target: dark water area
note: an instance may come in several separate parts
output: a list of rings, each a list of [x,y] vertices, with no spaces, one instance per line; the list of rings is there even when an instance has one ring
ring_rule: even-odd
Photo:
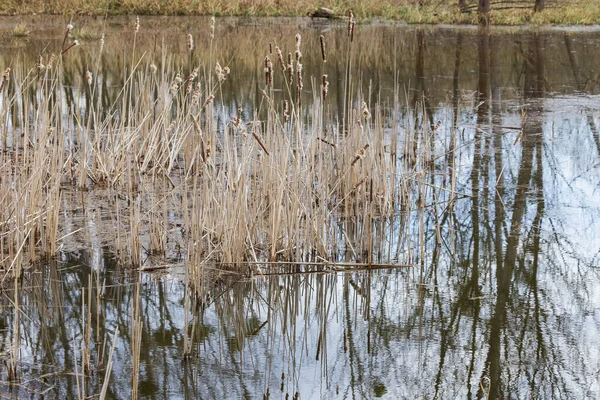
[[[338,269],[299,274],[292,266],[279,275],[259,266],[248,273],[217,275],[199,299],[186,287],[185,260],[173,247],[166,267],[142,273],[115,263],[113,222],[102,191],[64,193],[63,233],[70,233],[57,260],[31,267],[17,285],[5,284],[0,294],[0,398],[73,398],[100,395],[111,353],[112,371],[106,385],[106,399],[131,398],[135,359],[139,359],[138,397],[150,399],[293,399],[449,398],[492,399],[600,399],[600,29],[450,28],[378,24],[359,26],[353,50],[353,91],[360,91],[368,101],[392,109],[395,103],[406,104],[401,115],[387,114],[386,126],[391,136],[414,124],[433,127],[431,163],[435,172],[427,177],[426,213],[409,212],[382,226],[391,235],[378,246],[392,250],[390,259],[411,267]],[[206,75],[215,59],[232,69],[223,87],[219,118],[226,120],[240,104],[250,110],[260,101],[264,58],[271,44],[293,52],[295,33],[302,33],[305,71],[305,119],[311,120],[311,100],[324,72],[331,78],[329,112],[336,116],[344,106],[344,79],[347,57],[333,50],[347,43],[345,24],[318,23],[307,19],[263,20],[217,19],[215,49],[210,50],[208,18],[142,18],[134,55],[130,32],[133,18],[106,21],[105,51],[99,67],[101,93],[96,99],[109,108],[116,100],[130,61],[141,57],[142,68],[170,66],[185,75],[198,65]],[[16,19],[0,19],[0,71],[11,65],[23,77],[41,55],[61,47],[66,20],[45,18],[26,19],[32,35],[24,40],[9,35]],[[85,74],[96,62],[103,20],[75,20],[82,44],[65,57],[64,68],[73,81],[63,81],[67,108],[85,113],[92,101],[84,88]],[[10,382],[4,367],[17,336],[19,340],[19,379]],[[319,37],[323,33],[331,53],[324,68],[320,60]],[[12,127],[22,126],[27,114],[18,110],[11,114]],[[441,189],[455,175],[455,200]],[[141,347],[133,345],[137,318],[141,329]],[[345,222],[348,237],[360,240],[361,233]],[[187,51],[186,34],[195,35],[195,51]],[[346,251],[338,261],[355,261]]]

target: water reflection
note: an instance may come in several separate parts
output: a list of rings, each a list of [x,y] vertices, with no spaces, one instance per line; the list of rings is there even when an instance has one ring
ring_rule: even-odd
[[[298,273],[290,266],[274,275],[214,276],[202,297],[191,296],[178,269],[145,273],[120,269],[114,261],[111,239],[103,237],[112,224],[96,193],[76,193],[98,209],[90,213],[74,208],[66,221],[83,229],[73,247],[86,247],[28,272],[18,287],[20,310],[15,310],[13,288],[2,291],[0,354],[4,360],[18,335],[21,349],[20,380],[11,383],[3,370],[0,392],[5,397],[68,397],[100,393],[114,335],[118,328],[107,398],[129,398],[133,372],[132,304],[140,298],[142,329],[138,394],[145,398],[295,398],[414,398],[597,398],[600,394],[598,349],[600,345],[599,254],[600,138],[597,125],[600,114],[596,70],[599,42],[594,34],[544,31],[523,33],[419,28],[363,27],[357,50],[364,85],[378,88],[373,94],[407,96],[412,117],[389,123],[427,125],[429,172],[422,179],[421,197],[406,200],[414,207],[389,228],[408,249],[405,256],[416,268]],[[296,27],[274,26],[268,36],[242,24],[222,27],[221,37],[248,37],[256,51],[243,52],[227,39],[218,59],[234,53],[238,60],[226,93],[232,105],[253,100],[261,62],[270,41],[291,43]],[[111,105],[119,86],[126,45],[115,42],[102,67],[103,91],[96,101]],[[9,48],[0,61],[19,55],[34,60],[41,47],[34,38],[28,48]],[[84,50],[67,65],[83,80],[89,54]],[[186,69],[185,43],[174,40],[182,33],[174,28],[171,45],[181,47],[173,62]],[[415,153],[424,150],[407,139],[403,162],[416,164]],[[76,104],[78,82],[64,82],[67,102]],[[343,81],[337,81],[336,107],[343,108]],[[331,56],[327,67],[343,72],[343,60]],[[360,242],[360,232],[348,221],[348,236]],[[317,42],[319,33],[304,26],[306,40]],[[149,33],[141,47],[151,49],[156,39]],[[333,43],[342,42],[344,31],[332,30]],[[407,82],[406,95],[394,88],[397,82]],[[13,126],[19,126],[23,114],[15,111]],[[419,213],[416,202],[425,201],[427,210]],[[180,260],[173,248],[172,261]]]

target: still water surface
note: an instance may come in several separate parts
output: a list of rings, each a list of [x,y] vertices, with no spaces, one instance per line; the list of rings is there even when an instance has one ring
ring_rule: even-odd
[[[435,162],[441,171],[449,165],[444,155],[451,132],[457,135],[456,191],[463,195],[450,208],[438,203],[425,217],[425,259],[407,255],[417,239],[407,239],[408,249],[396,249],[398,261],[408,261],[415,267],[304,274],[222,276],[214,281],[201,299],[189,300],[180,259],[172,253],[170,269],[138,274],[115,264],[106,212],[98,202],[103,193],[65,193],[65,221],[80,231],[66,244],[59,259],[30,269],[21,283],[19,331],[14,328],[16,315],[10,288],[1,292],[0,355],[7,354],[15,335],[21,335],[21,380],[12,383],[0,374],[0,396],[11,398],[76,398],[79,392],[91,397],[101,391],[106,362],[114,337],[113,369],[106,398],[129,399],[132,385],[131,309],[138,289],[140,294],[142,337],[138,395],[145,399],[203,398],[338,399],[389,398],[592,399],[600,397],[600,80],[600,31],[459,28],[361,25],[356,38],[355,81],[367,98],[391,105],[395,87],[410,111],[403,120],[434,125],[443,121],[434,139],[440,156]],[[292,51],[296,32],[303,34],[306,76],[315,76],[317,90],[321,68],[318,36],[325,33],[331,50],[345,41],[345,27],[300,20],[218,20],[216,57],[233,70],[224,86],[220,119],[234,113],[239,104],[256,104],[261,95],[257,88],[263,81],[262,61],[271,43]],[[185,72],[190,64],[208,66],[208,18],[143,18],[136,49],[146,62],[170,63]],[[32,65],[45,48],[62,41],[64,22],[34,19],[32,37],[22,40],[7,35],[15,20],[0,20],[0,68],[18,63]],[[106,23],[106,54],[102,59],[102,103],[111,104],[123,83],[123,65],[131,60],[130,21],[117,18]],[[93,60],[102,21],[83,20],[76,23],[90,34],[63,65],[76,79],[65,83],[66,101],[85,112],[86,96],[78,90]],[[331,82],[332,113],[343,107],[345,58],[332,52],[326,66]],[[83,388],[75,373],[81,372],[82,343],[89,332],[93,361]],[[403,228],[416,234],[419,221],[409,216],[406,225],[391,226],[397,237]],[[184,40],[189,31],[196,36],[196,51],[190,56]],[[161,57],[163,46],[175,55],[166,60]],[[185,312],[187,302],[193,302],[192,311]]]

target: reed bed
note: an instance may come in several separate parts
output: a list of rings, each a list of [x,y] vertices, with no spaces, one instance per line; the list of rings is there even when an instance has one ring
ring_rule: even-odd
[[[400,142],[386,128],[386,119],[397,118],[397,111],[372,103],[362,93],[363,83],[354,78],[351,62],[354,22],[351,18],[348,26],[345,110],[341,116],[330,115],[325,37],[320,38],[319,52],[323,58],[322,77],[302,76],[302,36],[297,35],[295,48],[285,52],[293,55],[285,60],[280,50],[265,57],[265,85],[259,85],[257,105],[240,105],[235,111],[223,107],[221,88],[234,66],[221,59],[174,68],[166,51],[161,52],[161,70],[140,50],[135,51],[139,19],[132,28],[133,46],[118,96],[108,105],[97,100],[102,94],[100,66],[104,40],[97,43],[98,61],[88,69],[77,93],[62,91],[63,84],[73,81],[63,66],[70,54],[78,50],[79,42],[70,38],[71,26],[67,26],[62,48],[50,54],[41,54],[35,66],[6,69],[2,99],[2,203],[3,217],[1,249],[4,278],[20,275],[22,266],[55,255],[62,239],[73,233],[60,224],[61,196],[73,190],[85,192],[108,188],[114,196],[115,254],[126,264],[139,268],[149,256],[164,255],[174,240],[195,274],[206,264],[236,265],[249,261],[338,261],[340,248],[350,251],[355,262],[388,262],[390,257],[380,251],[375,261],[375,225],[387,223],[398,216],[405,191],[398,160]],[[304,107],[302,99],[312,95],[310,107]],[[193,52],[193,36],[187,36],[189,50]],[[211,47],[218,39],[207,38]]]
[[[7,67],[0,94],[0,194],[0,268],[3,285],[14,284],[14,304],[19,308],[19,281],[24,272],[41,260],[52,260],[60,251],[67,251],[69,240],[81,234],[81,227],[72,223],[74,201],[84,223],[101,213],[103,240],[123,267],[135,269],[137,274],[175,264],[184,266],[186,289],[185,313],[200,303],[221,271],[251,276],[265,274],[326,273],[330,271],[421,266],[421,282],[426,252],[425,226],[429,217],[438,220],[446,205],[455,201],[454,180],[444,178],[452,172],[446,163],[455,156],[445,137],[439,137],[441,123],[428,116],[424,97],[401,105],[401,84],[395,82],[392,100],[373,101],[371,84],[360,79],[353,42],[359,34],[353,13],[348,12],[346,40],[341,50],[346,58],[342,107],[329,98],[329,83],[337,71],[330,70],[326,61],[332,58],[325,34],[319,38],[314,49],[307,49],[298,33],[291,48],[274,42],[265,49],[263,67],[264,80],[256,85],[256,103],[227,107],[223,99],[223,86],[236,67],[231,58],[216,57],[219,37],[214,18],[207,37],[184,36],[190,55],[198,45],[212,49],[205,60],[189,57],[188,62],[176,65],[164,46],[154,60],[138,45],[141,21],[138,17],[130,28],[132,43],[129,59],[123,59],[123,74],[117,95],[109,102],[101,100],[107,90],[102,71],[104,33],[96,44],[97,60],[83,70],[79,81],[65,65],[81,44],[72,38],[73,25],[67,25],[61,47],[39,55],[36,65]],[[96,359],[110,377],[112,351],[109,337],[91,339],[92,315],[100,312],[91,305],[104,291],[98,275],[90,277],[91,290],[82,296],[82,325],[86,328],[74,359],[79,396],[86,397],[86,373]],[[144,333],[140,318],[139,294],[131,300],[132,398],[137,398],[140,346]],[[14,339],[9,365],[9,380],[18,378],[20,319],[14,318]],[[321,74],[308,77],[303,68],[303,52],[315,52],[321,59]],[[193,336],[197,326],[185,317],[185,330]],[[183,352],[188,357],[194,352],[186,336]],[[74,82],[80,82],[77,91],[63,90]],[[407,222],[416,218],[419,227]],[[442,242],[439,228],[437,246]]]

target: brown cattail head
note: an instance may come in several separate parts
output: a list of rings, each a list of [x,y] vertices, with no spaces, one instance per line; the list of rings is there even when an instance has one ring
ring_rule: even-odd
[[[348,11],[348,15],[347,17],[348,21],[347,28],[347,36],[350,37],[351,35],[352,23],[353,25],[354,19],[354,15],[351,9]]]
[[[301,36],[298,32],[295,37],[296,41],[296,51],[300,52],[301,40]]]
[[[194,40],[192,35],[190,34],[192,33],[188,33],[187,38],[187,43],[188,49],[189,51],[193,51],[194,47]]]
[[[324,62],[328,61],[326,60],[325,43],[325,39],[323,35],[320,35],[320,39],[321,53],[323,62]]]
[[[269,54],[272,54],[273,52],[272,43],[269,43]]]
[[[296,101],[299,106],[301,103],[301,95],[303,87],[302,68],[302,64],[298,61],[296,65],[296,79],[297,77],[296,86]]]
[[[355,157],[351,163],[352,166],[354,166],[359,160],[364,158],[366,155],[366,151],[369,147],[370,145],[367,143],[363,148],[359,149],[355,156]]]
[[[170,88],[170,92],[171,96],[175,96],[176,95],[179,88],[179,86],[183,80],[178,72]]]
[[[134,26],[134,30],[136,34],[139,32],[140,25],[140,21],[139,16],[136,16],[136,22]]]
[[[326,74],[325,73],[322,77],[322,98],[324,99],[327,97],[328,91],[329,82],[327,80],[328,75]]]
[[[211,94],[205,101],[202,106],[201,108],[204,108],[212,102],[214,98],[214,95]]]
[[[288,55],[287,62],[288,60],[287,67],[289,84],[291,85],[293,84],[294,68],[292,60],[292,53],[288,53]]]
[[[287,100],[284,100],[283,103],[283,123],[286,124],[289,118],[289,104]]]
[[[266,86],[272,86],[273,78],[273,72],[272,63],[269,57],[267,55],[265,58],[265,76]]]
[[[191,91],[193,87],[193,82],[196,77],[197,77],[199,69],[199,67],[197,67],[191,72],[187,79],[186,95],[187,94],[191,93]]]
[[[192,106],[194,107],[198,104],[200,96],[200,91],[201,87],[200,83],[197,83],[196,87],[192,96]]]
[[[282,71],[284,72],[286,71],[286,67],[281,50],[277,45],[275,48],[279,64]]]
[[[362,105],[362,110],[363,116],[365,119],[369,119],[371,116],[370,112],[369,111],[368,106],[366,102],[363,102]]]
[[[211,16],[210,29],[210,38],[211,40],[214,39],[215,33],[215,27],[216,21],[214,15],[212,18]]]
[[[2,77],[2,81],[0,84],[0,93],[1,93],[6,82],[9,80],[10,76],[11,69],[7,67]]]
[[[348,12],[348,22],[347,35],[350,39],[350,42],[353,42],[354,33],[356,22],[354,18],[354,15],[351,9]]]
[[[86,80],[88,84],[88,86],[91,86],[92,84],[93,77],[92,73],[88,70],[87,72],[86,70]]]

